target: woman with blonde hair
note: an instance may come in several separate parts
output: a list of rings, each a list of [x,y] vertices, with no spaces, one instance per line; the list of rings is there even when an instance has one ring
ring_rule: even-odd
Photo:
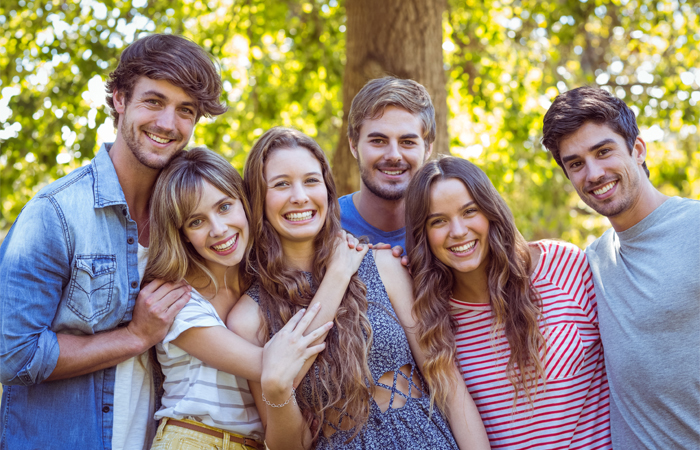
[[[224,158],[205,148],[197,148],[178,154],[159,176],[151,200],[149,259],[144,278],[145,283],[155,278],[173,282],[185,279],[192,287],[191,300],[178,314],[163,342],[155,347],[164,374],[162,405],[155,417],[161,421],[152,448],[157,450],[186,448],[196,442],[197,448],[264,449],[262,424],[246,379],[258,381],[265,372],[279,370],[277,366],[297,371],[325,346],[319,342],[333,323],[309,327],[313,320],[328,322],[332,315],[324,319],[316,305],[306,314],[295,314],[277,339],[264,350],[245,341],[226,328],[224,321],[249,284],[250,278],[245,269],[247,255],[252,244],[249,222],[250,214],[240,175]],[[321,296],[333,299],[342,296],[346,285],[342,283],[359,265],[363,255],[344,243],[330,249],[335,272],[319,290]],[[276,355],[263,363],[263,357],[267,352]],[[305,336],[307,328],[314,331]]]
[[[264,373],[260,385],[250,384],[266,426],[266,442],[271,449],[331,449],[422,449],[489,448],[483,426],[454,364],[452,374],[438,390],[450,390],[449,399],[434,410],[419,370],[424,358],[413,331],[411,283],[407,272],[388,250],[368,253],[351,279],[342,300],[336,303],[335,325],[326,338],[326,347],[318,356],[295,392],[297,372],[282,369]],[[251,265],[258,278],[228,317],[233,330],[258,345],[276,337],[290,317],[307,305],[315,287],[327,278],[332,237],[340,230],[339,207],[334,183],[325,154],[314,140],[298,131],[284,128],[273,128],[265,133],[250,151],[244,172],[245,190],[251,204],[252,232],[256,240],[251,256]]]
[[[464,381],[481,414],[492,448],[523,449],[602,449],[611,447],[609,424],[609,392],[598,325],[596,304],[590,269],[582,251],[569,243],[545,240],[528,244],[516,228],[511,212],[486,175],[472,163],[456,157],[445,157],[424,165],[411,181],[406,193],[406,247],[414,282],[415,303],[413,307],[420,347],[426,354],[424,374],[430,386],[441,384],[450,373],[455,358],[460,362]]]

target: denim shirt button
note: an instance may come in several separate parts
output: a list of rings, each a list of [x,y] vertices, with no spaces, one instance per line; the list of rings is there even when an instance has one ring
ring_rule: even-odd
[[[131,287],[135,289],[136,287],[137,289],[138,283],[136,281],[132,281],[134,282],[131,282]]]
[[[110,411],[110,407],[108,406],[104,406],[102,409],[103,413],[109,413]]]
[[[127,243],[131,245],[132,244],[134,243],[134,239],[133,237],[129,237],[127,240]]]

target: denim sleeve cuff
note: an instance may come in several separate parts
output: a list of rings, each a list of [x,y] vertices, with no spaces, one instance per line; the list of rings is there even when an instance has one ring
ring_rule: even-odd
[[[23,368],[18,372],[17,376],[19,380],[17,384],[32,385],[40,383],[50,376],[56,367],[60,351],[56,334],[50,330],[46,329],[40,335],[36,344],[36,350],[33,356]]]

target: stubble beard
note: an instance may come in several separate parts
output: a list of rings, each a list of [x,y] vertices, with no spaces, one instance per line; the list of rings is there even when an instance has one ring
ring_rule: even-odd
[[[606,217],[614,217],[627,211],[632,208],[635,199],[635,195],[640,189],[640,184],[639,173],[636,176],[627,178],[626,185],[622,178],[618,179],[615,196],[607,201],[598,201],[588,194],[585,197],[581,196],[585,203],[595,211],[600,214]]]
[[[167,166],[175,155],[186,146],[186,142],[169,155],[165,155],[161,154],[162,158],[149,159],[147,152],[143,150],[142,146],[138,141],[132,122],[126,119],[126,115],[122,115],[119,122],[124,124],[120,128],[122,138],[138,162],[151,169],[160,170]],[[162,130],[157,130],[157,134],[165,135],[178,140],[179,136],[172,136],[173,133],[169,133]]]
[[[397,201],[403,199],[407,187],[397,184],[385,185],[381,185],[373,180],[371,172],[375,169],[366,170],[358,159],[358,164],[362,182],[373,195],[388,201]]]

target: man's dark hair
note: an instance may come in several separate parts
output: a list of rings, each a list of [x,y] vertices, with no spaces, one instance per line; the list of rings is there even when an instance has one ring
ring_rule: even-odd
[[[606,125],[623,138],[631,155],[639,132],[634,112],[623,101],[602,89],[584,86],[560,94],[554,101],[544,117],[542,143],[550,152],[567,177],[568,175],[560,157],[560,143],[588,122]],[[643,167],[648,177],[649,173],[645,161]]]
[[[222,89],[222,82],[216,66],[207,52],[190,40],[181,36],[162,34],[154,34],[135,41],[122,52],[118,66],[109,76],[106,86],[107,95],[106,99],[116,126],[119,118],[114,106],[113,95],[115,91],[123,93],[126,104],[130,100],[136,81],[143,76],[155,80],[164,80],[180,88],[196,102],[197,107],[196,116],[197,121],[203,115],[208,117],[220,115],[228,109],[220,100]]]

